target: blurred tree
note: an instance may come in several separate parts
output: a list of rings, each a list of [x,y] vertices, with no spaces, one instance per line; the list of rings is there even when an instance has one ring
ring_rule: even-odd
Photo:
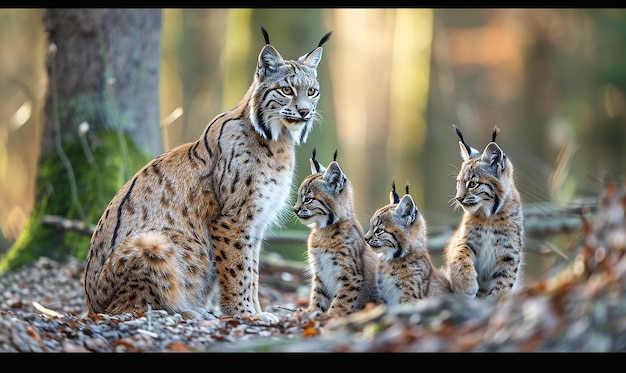
[[[355,187],[355,204],[359,220],[366,226],[372,213],[380,206],[387,203],[392,180],[403,188],[407,180],[411,185],[411,192],[421,210],[424,205],[425,197],[423,193],[422,166],[415,161],[422,157],[427,133],[425,120],[429,85],[431,41],[433,22],[433,13],[431,9],[329,9],[324,12],[334,33],[327,57],[331,79],[327,82],[332,90],[333,110],[336,117],[335,128],[339,145],[339,155],[338,160]],[[320,161],[327,157],[326,153],[318,151]]]
[[[65,230],[61,231],[42,225],[42,218],[47,215],[59,216],[92,224],[96,223],[109,200],[128,178],[150,159],[162,152],[159,112],[159,75],[161,60],[160,42],[162,17],[160,9],[49,9],[44,14],[48,51],[46,62],[48,85],[45,99],[35,204],[25,228],[0,264],[0,273],[27,263],[42,255],[63,259],[69,256],[84,258],[87,252],[89,236]]]
[[[45,42],[42,18],[45,9],[27,9],[1,8],[0,14],[0,234],[0,256],[4,255],[22,231],[33,205],[33,198],[35,186],[35,169],[39,152],[39,131],[41,120],[41,107],[43,100],[42,94],[45,81]]]

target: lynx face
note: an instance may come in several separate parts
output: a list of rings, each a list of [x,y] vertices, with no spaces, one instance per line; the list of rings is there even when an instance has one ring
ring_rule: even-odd
[[[304,144],[313,125],[319,118],[316,108],[320,97],[319,85],[316,68],[321,58],[321,50],[302,57],[296,61],[285,61],[269,43],[261,52],[259,56],[259,65],[256,75],[260,86],[251,95],[249,103],[249,119],[256,131],[266,139],[277,139],[285,128],[288,131],[296,145]]]
[[[497,143],[492,142],[488,144],[480,156],[470,157],[462,145],[461,152],[464,160],[456,180],[456,193],[455,200],[462,209],[471,214],[489,217],[497,213],[502,207],[504,202],[514,187],[512,171],[513,166]]]
[[[370,219],[370,227],[368,231],[365,235],[365,239],[375,252],[378,253],[383,261],[387,261],[404,257],[408,254],[410,249],[415,249],[422,253],[425,251],[426,231],[426,223],[423,217],[419,212],[411,196],[407,194],[398,202],[390,204],[382,207],[374,213]]]

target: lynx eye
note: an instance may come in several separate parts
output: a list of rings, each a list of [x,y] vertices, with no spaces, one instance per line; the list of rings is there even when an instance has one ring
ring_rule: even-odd
[[[375,234],[379,236],[383,234],[384,232],[383,228],[377,227],[374,231]]]
[[[311,87],[309,89],[308,87],[307,94],[309,96],[313,96],[319,91],[315,88]]]
[[[293,93],[293,91],[291,87],[287,86],[283,86],[282,88],[281,86],[281,91],[286,95],[292,95]]]
[[[468,189],[473,189],[477,187],[478,185],[478,183],[474,181],[468,181],[467,184],[466,183]]]

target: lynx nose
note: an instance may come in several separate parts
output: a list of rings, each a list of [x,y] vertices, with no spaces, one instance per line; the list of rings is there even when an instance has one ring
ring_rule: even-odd
[[[310,110],[306,109],[298,109],[299,114],[304,118],[309,114]]]
[[[458,196],[454,198],[460,203],[462,203],[462,202],[464,198],[463,196]]]

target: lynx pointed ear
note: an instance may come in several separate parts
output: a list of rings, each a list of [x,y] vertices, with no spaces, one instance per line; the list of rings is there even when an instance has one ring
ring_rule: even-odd
[[[318,65],[321,60],[322,54],[322,49],[320,46],[311,52],[298,58],[298,61],[302,63],[307,66],[316,70]]]
[[[401,222],[403,222],[404,226],[407,226],[415,221],[418,213],[417,208],[414,201],[410,195],[405,194],[400,201],[394,211],[397,215]]]
[[[311,174],[314,174],[320,172],[319,169],[321,165],[314,159],[312,158],[310,158],[310,164]]]
[[[464,143],[460,141],[459,140],[460,153],[462,160],[465,161],[469,159],[470,157],[470,153],[468,153],[468,149]]]
[[[333,31],[330,31],[323,36],[317,46],[314,50],[298,58],[297,62],[303,63],[308,66],[312,68],[316,69],[321,59],[322,53],[322,46],[330,37]]]
[[[258,57],[257,73],[260,75],[267,75],[275,71],[280,65],[284,64],[284,60],[277,50],[273,46],[266,44],[261,51]]]
[[[502,149],[494,142],[490,142],[485,148],[483,152],[481,157],[481,161],[488,163],[494,172],[496,174],[504,169],[506,164],[506,157]]]
[[[329,165],[324,173],[323,179],[333,188],[336,193],[342,190],[347,179],[340,166],[336,161],[332,161]]]

